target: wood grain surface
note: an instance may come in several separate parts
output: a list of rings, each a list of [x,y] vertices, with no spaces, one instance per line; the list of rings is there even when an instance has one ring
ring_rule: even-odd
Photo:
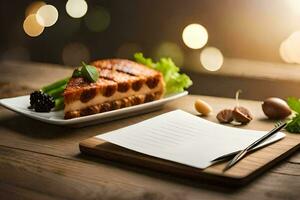
[[[137,152],[132,151],[93,137],[80,142],[80,151],[84,153],[115,161],[122,162],[151,169],[184,177],[198,179],[204,179],[210,181],[215,181],[222,182],[226,184],[240,185],[245,184],[280,161],[298,150],[300,146],[300,136],[288,134],[284,139],[251,153],[230,169],[225,172],[223,170],[227,162],[218,163],[203,170],[186,166],[176,163],[145,155]]]
[[[148,114],[77,129],[50,125],[21,116],[0,107],[0,199],[129,199],[189,199],[240,199],[244,200],[253,199],[299,199],[300,177],[300,155],[299,151],[243,187],[231,187],[227,185],[211,183],[203,180],[195,180],[175,176],[142,168],[81,154],[78,147],[79,142],[99,134],[139,122],[165,112],[178,108],[196,114],[193,105],[195,99],[200,98],[211,104],[214,109],[214,113],[206,119],[216,122],[215,115],[220,109],[232,107],[236,104],[233,99],[199,96],[188,96],[167,105],[161,110]],[[71,70],[49,64],[29,63],[23,66],[13,66],[0,63],[0,73],[5,75],[1,80],[7,83],[14,84],[18,87],[24,86],[34,89],[53,81],[58,77],[63,77]],[[260,107],[260,102],[255,101],[241,100],[241,105],[249,107],[256,120],[242,128],[268,130],[273,127],[274,122],[265,119]],[[34,70],[43,67],[38,73]],[[8,96],[14,96],[13,92]],[[8,95],[1,93],[0,95]]]

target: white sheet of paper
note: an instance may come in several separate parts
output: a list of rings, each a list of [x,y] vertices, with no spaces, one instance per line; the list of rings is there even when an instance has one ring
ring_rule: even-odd
[[[266,131],[255,131],[229,127],[208,121],[181,110],[175,110],[144,121],[133,125],[96,136],[96,137],[125,148],[152,156],[198,168],[205,168],[211,165],[213,160],[223,155],[243,149],[263,135],[267,133]],[[285,136],[281,131],[274,135],[274,136],[264,143],[264,145],[277,141]]]

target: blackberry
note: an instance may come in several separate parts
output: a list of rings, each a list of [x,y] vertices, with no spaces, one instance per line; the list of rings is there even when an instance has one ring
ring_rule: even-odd
[[[43,96],[41,91],[35,91],[31,93],[30,96],[30,107],[33,108],[35,107],[35,105],[38,101],[38,99],[42,99],[42,95]]]
[[[43,91],[34,91],[34,92],[30,94],[30,108],[34,109],[37,112],[50,112],[51,109],[54,108],[55,104],[54,98],[47,94],[42,92]]]

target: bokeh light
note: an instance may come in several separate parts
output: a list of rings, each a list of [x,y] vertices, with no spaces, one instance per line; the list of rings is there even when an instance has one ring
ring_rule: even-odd
[[[42,1],[37,1],[33,2],[27,6],[25,13],[25,17],[29,16],[31,14],[36,14],[39,8],[40,8],[45,5],[46,5],[46,3]]]
[[[73,66],[77,66],[81,65],[82,60],[83,61],[87,63],[90,59],[90,54],[89,50],[84,44],[80,43],[70,43],[64,47],[62,54],[62,59],[64,64],[66,65]]]
[[[201,48],[207,43],[208,39],[208,35],[207,31],[202,25],[198,24],[190,24],[184,28],[182,35],[183,40],[186,46],[193,49],[199,49]]]
[[[295,31],[297,32],[292,33],[287,39],[282,42],[280,46],[279,51],[280,56],[283,60],[284,61],[288,63],[295,63],[300,64],[300,31]]]
[[[86,26],[87,26],[90,31],[96,32],[100,32],[106,30],[110,23],[110,14],[105,8],[97,6],[89,11],[86,16],[85,19]]]
[[[142,50],[142,49],[138,44],[134,43],[125,43],[121,45],[118,49],[116,55],[116,57],[120,58],[124,58],[131,59],[133,58],[134,53],[141,52]]]
[[[44,27],[40,25],[37,21],[36,15],[34,14],[30,14],[32,15],[27,16],[23,23],[23,28],[26,34],[32,37],[34,37],[38,36],[43,32],[44,28]]]
[[[36,15],[37,21],[40,25],[45,27],[49,27],[55,24],[58,18],[58,12],[56,8],[54,6],[50,5],[45,5],[41,7],[40,7],[37,12]]]
[[[290,10],[291,10],[294,15],[299,16],[300,16],[300,8],[299,10],[300,6],[300,1],[298,0],[286,0],[285,2],[288,6]]]
[[[183,53],[181,49],[176,43],[168,42],[162,42],[157,48],[154,55],[155,59],[158,59],[162,57],[168,57],[172,58],[172,60],[177,64],[175,65],[182,66],[183,64],[184,58]]]
[[[292,63],[293,62],[289,55],[288,51],[289,49],[287,40],[286,40],[281,43],[279,51],[280,55],[280,56],[283,60],[284,61],[288,63]]]
[[[216,71],[220,69],[223,64],[223,60],[224,60],[223,56],[220,50],[214,47],[205,47],[201,52],[200,57],[200,61],[203,67],[208,70],[211,71]]]
[[[88,6],[86,1],[84,0],[68,0],[66,4],[66,11],[68,14],[69,15],[74,18],[79,18],[83,17],[86,13],[88,9]]]

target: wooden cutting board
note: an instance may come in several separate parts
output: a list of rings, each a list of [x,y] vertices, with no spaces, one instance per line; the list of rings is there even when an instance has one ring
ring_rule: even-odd
[[[176,175],[195,179],[210,180],[220,182],[240,185],[248,182],[272,166],[285,158],[300,148],[300,134],[292,134],[286,133],[286,137],[281,140],[262,149],[256,151],[250,154],[236,165],[224,173],[222,171],[226,163],[220,163],[203,170],[189,167],[172,162],[144,155],[106,142],[95,138],[90,138],[83,141],[79,145],[81,152],[94,155],[106,159],[138,166]],[[139,116],[141,121],[178,108],[191,113],[197,115],[193,103],[196,99],[200,98],[210,104],[214,110],[211,115],[204,117],[206,119],[218,123],[216,117],[216,113],[225,108],[232,108],[236,104],[234,99],[189,95],[166,105],[163,110]],[[274,126],[275,121],[267,120],[261,108],[261,102],[248,100],[240,100],[240,104],[251,111],[254,118],[249,124],[239,127],[242,128],[256,130],[271,130]],[[139,122],[135,119],[129,118],[122,121],[123,124],[130,125]],[[114,127],[116,126],[106,125],[110,127],[110,131],[121,127]]]
[[[285,138],[277,142],[250,154],[240,162],[224,173],[222,170],[227,162],[216,164],[203,170],[160,159],[132,151],[93,137],[80,142],[79,146],[82,153],[94,155],[106,159],[126,163],[159,171],[189,178],[216,181],[230,184],[241,185],[246,183],[295,151],[300,148],[300,135],[291,134],[287,134]]]

